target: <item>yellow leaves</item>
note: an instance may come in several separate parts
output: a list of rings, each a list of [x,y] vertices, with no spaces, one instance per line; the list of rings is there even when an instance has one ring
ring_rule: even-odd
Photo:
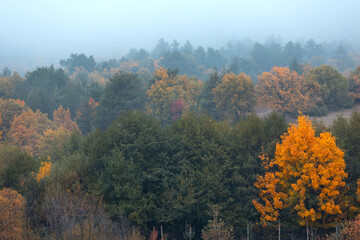
[[[185,111],[189,110],[190,106],[196,103],[197,96],[200,92],[202,82],[201,82],[195,78],[189,78],[185,75],[175,76],[169,75],[168,70],[163,68],[159,68],[154,72],[154,76],[156,81],[147,92],[149,98],[153,108],[155,109],[155,114],[159,116],[161,120],[170,118],[170,107],[172,103],[178,100],[182,100],[184,104]],[[147,108],[151,109],[149,106]]]
[[[341,214],[340,206],[334,203],[339,196],[341,187],[345,186],[344,180],[347,176],[345,169],[344,153],[336,146],[335,139],[331,134],[326,132],[317,137],[310,121],[306,116],[299,116],[298,123],[290,126],[287,133],[282,136],[282,144],[278,143],[276,147],[275,156],[265,168],[266,172],[264,177],[260,177],[254,185],[260,189],[260,196],[265,203],[278,194],[283,193],[285,197],[282,200],[286,206],[294,209],[300,218],[299,222],[303,224],[306,222],[313,222],[325,216],[324,213],[332,215]],[[264,181],[270,174],[275,177],[267,185],[263,184]],[[264,193],[271,191],[278,191],[267,196],[264,200]],[[264,209],[258,206],[257,209],[263,216]],[[310,199],[313,203],[305,205]],[[279,211],[273,207],[272,211]]]
[[[239,112],[250,112],[252,108],[255,103],[255,89],[250,77],[243,73],[237,75],[233,73],[229,73],[224,75],[221,83],[217,87],[213,89],[214,100],[217,108],[231,115],[235,112],[235,116],[238,117]]]
[[[52,163],[50,161],[50,156],[48,156],[47,161],[42,162],[41,165],[41,166],[37,175],[36,176],[36,180],[39,182],[45,177],[50,175],[51,167],[52,167]]]

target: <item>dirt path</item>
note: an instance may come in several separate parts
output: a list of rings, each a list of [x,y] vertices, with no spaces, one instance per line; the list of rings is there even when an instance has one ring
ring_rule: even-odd
[[[320,117],[310,117],[311,120],[315,120],[315,119],[319,121],[323,121],[326,125],[330,125],[335,118],[339,115],[341,115],[348,118],[349,116],[350,118],[351,113],[354,111],[360,112],[360,104],[356,104],[353,108],[340,110],[338,111],[333,112],[329,112],[326,116]]]

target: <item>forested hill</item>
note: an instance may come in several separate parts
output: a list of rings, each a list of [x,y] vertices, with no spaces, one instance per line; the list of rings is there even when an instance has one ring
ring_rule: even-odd
[[[346,117],[338,116],[326,125],[317,121],[311,122],[307,116],[324,116],[329,112],[344,111],[358,105],[360,97],[360,68],[357,55],[340,45],[334,46],[307,41],[305,45],[290,42],[285,45],[238,42],[219,50],[198,48],[194,50],[189,41],[181,47],[176,41],[170,44],[161,39],[152,52],[132,49],[124,59],[96,62],[93,56],[72,53],[69,58],[60,61],[61,68],[43,66],[22,76],[5,67],[0,78],[1,141],[0,146],[0,239],[215,239],[278,239],[278,233],[286,239],[304,239],[306,235],[331,240],[335,232],[342,237],[358,233],[360,198],[360,113],[355,111]],[[270,113],[263,117],[258,116],[255,109],[271,109]],[[288,119],[298,119],[292,124],[288,124]]]

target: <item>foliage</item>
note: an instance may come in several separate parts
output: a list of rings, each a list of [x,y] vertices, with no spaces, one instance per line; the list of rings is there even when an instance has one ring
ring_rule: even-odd
[[[145,90],[143,85],[139,78],[135,74],[124,72],[117,72],[114,76],[110,78],[108,83],[106,84],[104,92],[101,97],[100,104],[96,111],[97,113],[97,126],[104,130],[108,126],[121,115],[124,111],[139,110],[144,109],[145,105],[144,101],[145,99]]]
[[[27,153],[22,151],[18,148],[12,146],[6,145],[0,145],[0,187],[12,188],[18,190],[22,189],[26,183],[31,177],[33,172],[35,172],[38,168],[38,164],[36,160],[31,156]]]
[[[47,160],[48,161],[41,162],[41,166],[36,176],[36,180],[39,182],[45,177],[49,176],[50,174],[51,169],[52,165],[52,163],[50,161],[50,155]]]
[[[200,92],[201,82],[196,79],[189,78],[185,75],[175,76],[170,73],[167,69],[161,68],[156,70],[154,74],[156,81],[147,92],[150,102],[150,108],[152,108],[155,114],[161,122],[168,122],[171,118],[171,103],[180,100],[182,100],[184,104],[184,110],[187,111],[190,109],[190,106],[195,104],[197,96]]]
[[[77,67],[82,67],[89,72],[90,72],[94,71],[96,63],[92,55],[88,57],[84,54],[71,54],[69,58],[65,60],[61,60],[60,63],[61,66],[66,67],[69,72],[72,73],[74,72],[76,66]]]
[[[281,67],[273,67],[271,72],[265,72],[261,74],[258,78],[258,83],[256,87],[256,92],[257,90],[259,104],[266,106],[270,108],[275,109],[283,113],[293,113],[297,114],[299,111],[303,111],[308,109],[310,105],[310,97],[308,93],[306,93],[302,79],[295,71],[291,71],[287,68]]]
[[[341,193],[341,189],[345,186],[344,180],[347,176],[345,169],[344,153],[336,146],[335,139],[330,133],[326,132],[320,133],[319,137],[315,137],[315,132],[309,120],[304,116],[299,116],[298,121],[298,125],[293,125],[289,128],[287,133],[282,137],[282,143],[277,144],[276,149],[275,158],[270,160],[264,156],[262,157],[264,164],[265,172],[265,176],[260,176],[255,186],[260,189],[260,196],[264,204],[254,200],[254,205],[261,214],[261,218],[264,223],[268,221],[276,221],[279,216],[279,210],[285,207],[294,209],[298,216],[299,223],[303,226],[306,222],[314,224],[318,219],[322,225],[331,222],[332,217],[342,213],[340,206],[337,202]]]
[[[217,87],[213,89],[214,99],[216,103],[216,107],[222,112],[227,113],[228,116],[232,116],[234,115],[233,119],[240,120],[240,116],[246,113],[250,112],[255,104],[255,89],[250,77],[249,77],[243,73],[238,75],[231,73],[223,75],[222,81]]]
[[[60,107],[54,111],[53,116],[53,123],[59,127],[63,127],[65,129],[69,130],[70,132],[73,131],[80,131],[78,126],[76,122],[74,121],[72,121],[70,112],[69,107],[66,111],[60,104]]]
[[[306,79],[307,84],[319,86],[320,90],[318,94],[321,98],[323,103],[330,109],[337,109],[351,106],[352,104],[351,100],[348,93],[348,83],[347,79],[340,74],[337,70],[327,65],[322,66],[313,68],[303,77]]]
[[[349,94],[356,99],[360,99],[360,66],[357,66],[356,70],[353,72],[351,74],[348,80],[349,82]]]
[[[25,239],[26,230],[25,213],[25,209],[26,201],[24,197],[16,191],[9,188],[5,188],[0,191],[0,238],[5,240],[20,239],[18,240]]]
[[[21,149],[30,153],[35,156],[39,154],[39,142],[43,134],[49,129],[53,128],[53,123],[47,118],[46,114],[41,113],[38,109],[35,113],[30,109],[25,110],[27,111],[23,111],[19,116],[15,116],[8,133],[9,142],[21,148]]]
[[[200,94],[199,99],[200,112],[209,114],[211,116],[218,120],[221,119],[221,115],[219,111],[216,108],[216,104],[214,100],[213,89],[214,89],[221,83],[223,74],[219,73],[215,70],[213,70],[213,71],[210,75],[210,77],[204,84]]]
[[[26,108],[24,101],[11,99],[6,100],[0,99],[0,108],[1,120],[1,124],[0,128],[5,136],[6,136],[10,128],[10,126],[15,116],[20,115]]]
[[[202,239],[207,240],[215,240],[219,239],[226,240],[230,240],[234,239],[233,232],[232,234],[232,229],[226,227],[224,222],[220,219],[219,218],[218,213],[219,212],[215,211],[213,220],[209,220],[209,222],[207,226],[202,230]]]

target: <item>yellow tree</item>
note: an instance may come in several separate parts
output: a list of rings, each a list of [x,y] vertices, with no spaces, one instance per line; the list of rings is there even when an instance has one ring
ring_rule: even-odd
[[[224,75],[221,83],[217,87],[213,89],[214,100],[216,104],[216,108],[239,121],[240,115],[242,113],[250,112],[255,104],[255,89],[250,77],[243,73],[237,75],[233,73],[229,73]]]
[[[296,113],[300,111],[306,111],[310,106],[311,102],[311,98],[301,77],[298,73],[294,71],[290,71],[289,68],[281,67],[273,67],[271,72],[265,72],[261,74],[258,78],[258,83],[256,87],[256,91],[258,95],[259,104],[270,108],[278,110],[284,114],[289,113]]]
[[[270,221],[274,222],[279,218],[279,209],[286,208],[293,210],[297,215],[297,219],[301,225],[309,224],[313,225],[317,222],[325,226],[328,220],[342,213],[339,203],[338,205],[341,190],[345,185],[344,179],[348,176],[345,170],[344,152],[336,146],[335,139],[329,132],[321,133],[319,137],[315,136],[315,131],[309,119],[304,116],[298,116],[298,125],[292,125],[282,137],[282,143],[277,143],[274,159],[269,160],[265,156],[262,160],[266,162],[265,175],[260,177],[255,185],[260,191],[261,202],[254,200],[253,202],[256,208],[261,215],[261,220],[264,222]]]
[[[184,104],[184,111],[187,111],[190,107],[192,105],[196,103],[196,98],[200,91],[202,84],[198,79],[194,78],[189,78],[185,75],[175,76],[173,74],[169,74],[168,69],[160,68],[155,71],[154,76],[156,81],[147,92],[151,104],[151,108],[161,121],[165,121],[170,119],[171,115],[170,109],[172,103],[181,100]]]

